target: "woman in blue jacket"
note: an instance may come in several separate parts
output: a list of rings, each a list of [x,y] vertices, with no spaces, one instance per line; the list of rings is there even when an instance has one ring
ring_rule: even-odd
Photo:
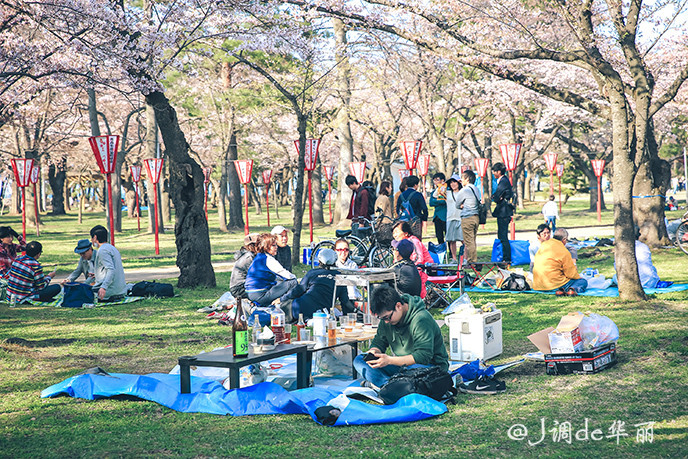
[[[261,306],[268,306],[274,301],[295,287],[298,283],[294,274],[286,270],[275,258],[278,248],[275,235],[265,233],[259,236],[257,245],[258,251],[249,269],[246,277],[245,286],[246,292],[249,299]]]

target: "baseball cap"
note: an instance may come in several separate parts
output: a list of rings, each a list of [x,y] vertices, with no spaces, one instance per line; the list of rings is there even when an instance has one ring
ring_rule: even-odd
[[[413,243],[406,239],[403,239],[399,241],[392,241],[392,245],[399,253],[403,258],[410,258],[411,254],[413,253],[414,249]]]
[[[247,235],[246,235],[244,239],[244,246],[247,246],[252,243],[257,243],[258,241],[259,233],[251,233]]]
[[[86,239],[83,239],[78,241],[76,248],[75,247],[74,252],[78,254],[85,253],[88,249],[92,248],[92,244],[90,240]]]
[[[271,234],[276,235],[278,235],[284,232],[285,231],[289,231],[286,227],[279,225],[277,226],[276,226],[272,229]]]

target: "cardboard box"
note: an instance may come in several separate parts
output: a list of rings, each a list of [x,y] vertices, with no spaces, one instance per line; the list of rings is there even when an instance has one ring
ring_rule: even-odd
[[[577,313],[570,313],[561,319],[556,329],[548,334],[549,342],[551,353],[568,353],[583,351],[583,342],[580,333],[579,326],[585,315]]]
[[[546,373],[549,375],[562,375],[574,373],[579,374],[593,374],[608,368],[616,364],[617,360],[616,349],[616,343],[613,342],[588,350],[572,353],[553,353],[545,354],[545,359]]]
[[[502,336],[502,315],[499,309],[488,313],[476,313],[472,310],[463,311],[445,316],[445,322],[449,327],[449,341],[450,359],[460,361],[472,361],[478,359],[485,360],[501,354],[503,349]]]

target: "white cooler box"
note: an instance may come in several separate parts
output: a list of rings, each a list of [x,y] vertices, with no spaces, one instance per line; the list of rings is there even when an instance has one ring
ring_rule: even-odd
[[[452,314],[445,317],[445,322],[449,327],[449,338],[450,360],[471,361],[478,359],[486,360],[501,354],[503,349],[502,344],[502,315],[500,309],[487,313],[479,313],[467,314],[463,312]]]

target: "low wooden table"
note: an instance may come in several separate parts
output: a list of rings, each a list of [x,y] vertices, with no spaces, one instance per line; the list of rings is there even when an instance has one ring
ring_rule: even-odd
[[[308,387],[310,376],[310,365],[312,352],[304,345],[280,344],[274,350],[256,354],[250,349],[248,357],[233,357],[233,347],[229,347],[193,356],[179,356],[181,393],[190,393],[190,366],[201,366],[223,368],[229,368],[230,389],[239,388],[239,369],[248,365],[292,354],[297,354],[297,389]]]

